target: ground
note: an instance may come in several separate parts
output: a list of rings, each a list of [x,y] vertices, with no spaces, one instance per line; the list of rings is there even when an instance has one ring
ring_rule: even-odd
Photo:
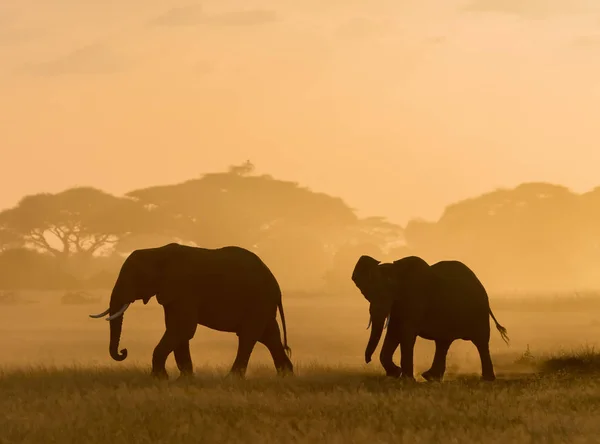
[[[38,302],[0,306],[1,375],[0,380],[0,443],[252,443],[366,443],[411,442],[505,443],[600,442],[600,358],[593,350],[600,342],[600,298],[592,296],[491,297],[492,308],[499,322],[507,328],[512,343],[506,347],[495,328],[492,332],[491,350],[498,378],[494,383],[479,382],[479,359],[472,343],[456,342],[449,352],[447,379],[441,384],[405,383],[385,377],[377,359],[366,366],[363,353],[367,338],[368,309],[361,295],[283,297],[296,377],[278,379],[267,351],[261,344],[255,348],[246,382],[223,378],[233,360],[237,344],[236,336],[200,328],[192,342],[192,355],[198,376],[191,382],[176,382],[178,373],[170,356],[170,382],[153,381],[148,375],[152,350],[163,332],[162,309],[153,301],[146,306],[136,303],[126,313],[121,345],[129,350],[127,361],[115,362],[108,356],[108,322],[86,316],[105,309],[107,294],[97,304],[61,305],[61,293],[27,293],[22,296]],[[434,347],[429,341],[417,340],[415,362],[417,373],[429,368]]]

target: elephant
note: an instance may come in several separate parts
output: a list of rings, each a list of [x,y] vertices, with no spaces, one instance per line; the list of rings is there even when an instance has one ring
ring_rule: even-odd
[[[127,356],[127,349],[118,350],[124,314],[131,303],[141,299],[145,305],[154,296],[164,310],[165,332],[153,352],[151,375],[160,379],[169,378],[165,366],[169,354],[173,352],[181,377],[194,376],[189,346],[189,342],[194,336],[198,325],[225,332],[234,332],[238,337],[237,355],[228,375],[245,377],[250,356],[257,341],[268,347],[279,376],[293,375],[294,371],[291,359],[291,350],[288,346],[286,326],[280,287],[275,277],[267,266],[256,254],[241,247],[233,246],[210,249],[171,243],[159,247],[134,250],[124,261],[112,291],[108,310],[90,317],[99,318],[109,315],[106,320],[110,322],[110,335],[109,354],[115,361],[123,361]],[[278,308],[280,314],[284,339],[282,344],[279,327],[276,318]]]
[[[435,342],[435,353],[431,368],[423,373],[422,377],[429,382],[442,380],[446,369],[446,359],[448,350],[453,341],[460,339],[473,342],[480,356],[482,371],[481,380],[493,382],[496,378],[489,350],[490,328],[489,316],[491,316],[503,340],[508,344],[509,340],[506,329],[498,323],[490,307],[487,293],[483,285],[470,268],[460,261],[446,260],[429,265],[425,260],[417,256],[408,256],[390,263],[383,263],[370,256],[363,255],[357,260],[351,279],[369,303],[370,320],[367,329],[371,328],[370,338],[365,350],[365,362],[369,364],[386,325],[387,331],[380,353],[380,362],[388,376],[405,378],[414,382],[413,367],[413,353],[417,336]],[[393,361],[393,354],[400,345],[401,360],[399,368]]]

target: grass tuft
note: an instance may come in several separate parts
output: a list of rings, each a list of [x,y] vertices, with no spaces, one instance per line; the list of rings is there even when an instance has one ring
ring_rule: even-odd
[[[554,352],[542,358],[540,363],[539,368],[542,373],[596,374],[600,372],[600,353],[596,351],[594,346],[587,346],[577,350]]]

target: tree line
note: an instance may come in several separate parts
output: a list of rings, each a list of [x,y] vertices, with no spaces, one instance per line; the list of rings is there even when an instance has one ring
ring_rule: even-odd
[[[259,254],[274,272],[283,288],[310,291],[325,287],[334,288],[340,280],[347,280],[347,270],[336,273],[336,263],[347,267],[353,258],[340,259],[348,246],[367,245],[370,252],[381,254],[402,239],[402,228],[381,218],[360,219],[342,199],[313,191],[294,182],[276,179],[268,175],[256,175],[252,164],[248,161],[240,165],[233,165],[227,171],[209,174],[180,183],[134,190],[122,196],[115,196],[92,187],[76,187],[55,194],[43,193],[26,196],[14,207],[0,212],[0,288],[17,289],[111,288],[127,254],[136,249],[176,242],[210,248],[232,245],[242,246]]]
[[[564,187],[545,183],[527,183],[512,189],[502,189],[449,205],[437,221],[411,220],[404,228],[381,217],[361,218],[340,198],[313,191],[296,183],[254,173],[254,166],[248,161],[222,172],[212,173],[180,183],[133,190],[122,196],[115,196],[92,187],[76,187],[57,193],[43,193],[26,196],[14,207],[0,212],[0,289],[110,289],[127,254],[136,249],[176,242],[210,248],[237,244],[258,253],[274,272],[284,290],[340,292],[351,290],[350,274],[358,256],[368,254],[382,260],[394,260],[410,254],[419,255],[431,263],[443,259],[459,259],[471,266],[487,287],[493,290],[532,290],[593,288],[599,286],[600,246],[600,188],[581,195],[573,193]]]
[[[487,287],[499,291],[542,291],[571,292],[600,289],[600,186],[583,194],[574,193],[564,186],[538,182],[522,184],[512,189],[499,189],[449,205],[437,222],[412,220],[403,228],[407,245],[405,254],[418,253],[426,260],[459,259],[470,265]]]

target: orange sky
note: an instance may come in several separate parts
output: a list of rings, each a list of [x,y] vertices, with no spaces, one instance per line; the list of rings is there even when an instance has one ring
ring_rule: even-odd
[[[412,217],[437,218],[446,204],[502,186],[514,186],[524,181],[551,181],[582,192],[600,184],[600,2],[593,0],[530,0],[524,8],[515,0],[435,0],[413,1],[303,0],[211,0],[200,3],[160,0],[78,1],[6,0],[0,3],[0,147],[1,153],[0,208],[12,206],[25,194],[60,190],[77,185],[92,185],[116,194],[144,186],[178,182],[251,158],[258,170],[342,197],[362,215],[382,215],[401,223]]]

